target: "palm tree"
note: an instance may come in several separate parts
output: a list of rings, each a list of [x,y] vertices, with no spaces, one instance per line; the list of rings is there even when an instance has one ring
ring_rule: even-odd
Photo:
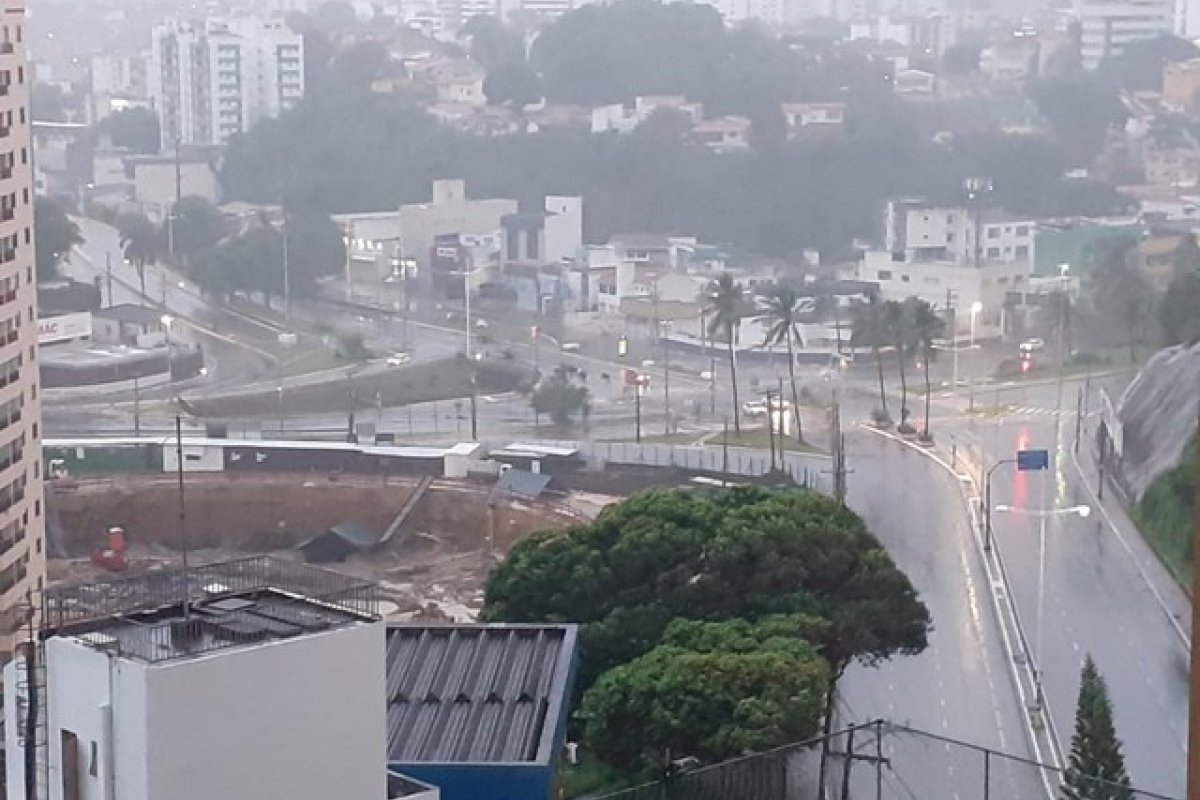
[[[907,404],[907,382],[905,362],[912,348],[912,330],[904,304],[897,301],[888,301],[883,304],[882,318],[885,329],[896,354],[901,386],[900,432],[911,432],[907,424],[910,413]]]
[[[856,305],[852,312],[852,322],[851,345],[855,347],[870,347],[877,365],[882,417],[889,419],[888,407],[884,379],[884,374],[881,348],[888,338],[883,312],[884,307],[874,295],[868,302]]]
[[[793,409],[798,441],[804,442],[795,373],[795,359],[794,344],[798,343],[803,347],[803,339],[799,326],[801,312],[800,307],[801,298],[794,288],[778,283],[765,294],[765,307],[757,319],[768,326],[762,346],[774,346],[782,343],[786,344]]]
[[[145,267],[148,262],[154,262],[158,256],[159,231],[149,219],[140,214],[124,214],[117,221],[119,236],[119,245],[123,250],[125,259],[135,266],[139,279],[141,293],[144,297],[146,293],[145,276]]]
[[[740,436],[740,413],[736,366],[736,352],[735,347],[736,333],[746,313],[747,307],[746,297],[743,289],[729,273],[723,273],[709,285],[705,297],[705,309],[708,316],[708,333],[711,339],[719,332],[723,332],[727,342],[732,386],[733,417],[736,434]]]
[[[904,301],[904,310],[911,333],[912,340],[921,355],[923,366],[925,386],[925,416],[922,437],[927,442],[930,438],[929,424],[931,399],[930,364],[935,357],[934,341],[943,335],[946,325],[945,321],[936,314],[928,302],[919,298],[913,297]]]

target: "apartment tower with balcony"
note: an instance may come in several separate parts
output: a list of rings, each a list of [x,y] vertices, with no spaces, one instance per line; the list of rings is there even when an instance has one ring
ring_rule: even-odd
[[[28,634],[26,626],[45,581],[45,534],[39,433],[40,405],[38,397],[36,283],[35,275],[30,97],[31,74],[26,60],[24,0],[11,0],[3,5],[0,23],[0,661],[8,659],[18,641]]]
[[[163,148],[172,151],[176,145],[221,145],[237,133],[245,132],[262,119],[274,117],[298,103],[304,94],[303,39],[278,19],[248,17],[225,20],[210,19],[202,22],[173,21],[156,26],[152,34],[151,60],[148,79],[152,101],[160,118]]]

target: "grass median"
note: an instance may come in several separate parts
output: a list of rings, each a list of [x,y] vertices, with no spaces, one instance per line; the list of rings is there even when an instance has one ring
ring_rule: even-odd
[[[246,393],[187,398],[188,409],[196,416],[210,418],[269,417],[280,413],[299,414],[344,411],[351,405],[355,408],[391,407],[467,397],[472,393],[471,377],[473,372],[477,394],[491,394],[526,389],[530,378],[529,372],[512,361],[486,361],[472,365],[464,359],[454,358],[380,371],[330,377],[328,381],[290,386],[284,380],[282,393],[278,388]]]

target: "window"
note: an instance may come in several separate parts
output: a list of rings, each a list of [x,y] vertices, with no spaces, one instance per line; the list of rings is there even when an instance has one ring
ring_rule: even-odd
[[[1026,245],[1018,245],[1015,249],[1015,257],[1018,259],[1027,259],[1029,255],[1029,247]]]
[[[906,283],[910,282],[910,276],[906,274],[902,274],[901,277],[901,281]]]
[[[1000,227],[988,227],[986,232],[987,238],[992,239],[999,238],[1000,234]]]
[[[893,276],[891,270],[879,270],[877,273],[877,279],[882,281],[885,280],[892,280]]]
[[[527,254],[529,259],[534,260],[540,258],[539,249],[539,236],[537,231],[529,231],[527,234]]]
[[[998,258],[1000,255],[1000,247],[989,247],[987,250],[987,258]]]
[[[1021,225],[1016,227],[1016,236],[1021,237],[1025,237],[1029,235],[1030,230],[1028,225]]]

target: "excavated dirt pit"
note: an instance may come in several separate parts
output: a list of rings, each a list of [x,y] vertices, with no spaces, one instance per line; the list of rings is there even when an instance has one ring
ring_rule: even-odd
[[[380,582],[384,613],[395,618],[473,618],[481,605],[483,584],[490,564],[523,537],[537,530],[560,529],[582,519],[579,513],[555,503],[496,498],[489,512],[489,486],[457,481],[436,481],[420,500],[396,537],[374,550],[350,555],[344,562],[321,565]],[[196,564],[262,553],[303,561],[296,545],[339,524],[351,522],[382,533],[417,487],[417,479],[341,477],[194,474],[187,477],[185,503],[189,559]],[[162,475],[60,481],[47,489],[49,576],[52,582],[102,579],[110,573],[91,565],[90,553],[105,546],[105,533],[111,525],[125,528],[130,575],[179,562],[179,495],[175,476]]]

